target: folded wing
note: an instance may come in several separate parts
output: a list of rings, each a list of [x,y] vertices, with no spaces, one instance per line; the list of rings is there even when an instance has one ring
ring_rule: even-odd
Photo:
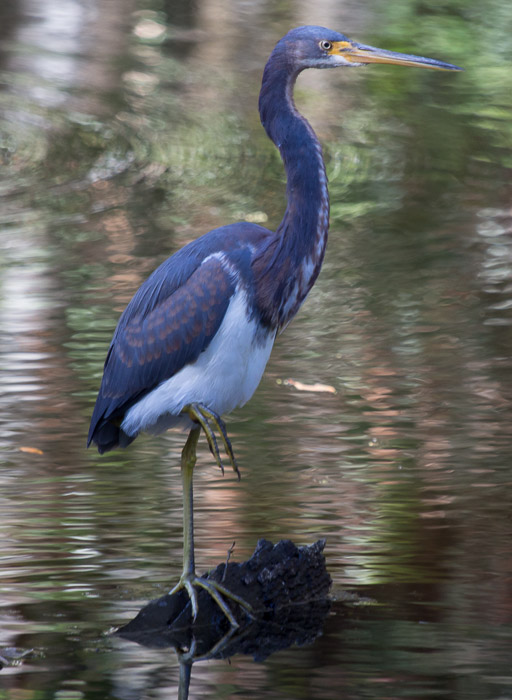
[[[88,443],[95,442],[100,452],[106,451],[130,440],[120,434],[120,424],[126,411],[145,395],[188,364],[193,363],[208,346],[221,324],[236,286],[236,279],[220,255],[212,255],[198,265],[180,266],[190,276],[172,282],[172,270],[166,269],[165,262],[141,287],[121,317],[106,359],[103,378],[91,422]]]

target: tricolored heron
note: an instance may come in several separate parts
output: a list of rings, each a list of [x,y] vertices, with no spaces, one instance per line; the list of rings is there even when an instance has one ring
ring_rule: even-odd
[[[197,613],[197,587],[206,588],[235,627],[236,621],[224,598],[245,604],[219,584],[196,577],[194,564],[192,479],[199,433],[202,428],[218,467],[223,467],[214,429],[218,432],[233,469],[239,474],[235,457],[221,416],[248,402],[259,383],[276,337],[297,312],[319,274],[326,246],[329,221],[329,203],[326,174],[320,145],[311,126],[295,107],[292,92],[297,75],[306,68],[358,67],[372,62],[445,70],[459,70],[456,66],[429,58],[391,52],[355,42],[338,33],[322,27],[306,26],[291,30],[276,45],[264,69],[259,102],[260,117],[267,134],[280,151],[287,177],[287,209],[275,233],[248,221],[217,228],[185,246],[159,266],[141,286],[119,319],[105,362],[103,378],[91,422],[87,445],[94,441],[100,453],[131,443],[141,431],[157,433],[174,426],[190,430],[181,457],[184,526],[183,573],[173,592],[185,588],[191,600],[194,618]]]

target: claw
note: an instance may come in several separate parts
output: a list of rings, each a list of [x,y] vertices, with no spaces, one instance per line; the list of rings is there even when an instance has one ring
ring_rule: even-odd
[[[242,607],[250,617],[254,617],[254,611],[251,605],[243,599],[230,591],[223,585],[215,581],[197,577],[193,576],[182,577],[178,583],[168,594],[172,595],[180,590],[185,589],[188,593],[192,608],[192,615],[194,622],[198,613],[198,601],[196,588],[203,588],[212,598],[229,621],[232,628],[237,629],[239,625],[229,607],[223,597],[227,598],[232,600]]]
[[[205,434],[210,450],[223,474],[224,474],[224,469],[217,442],[212,426],[217,430],[220,435],[225,450],[231,465],[239,480],[241,478],[239,469],[227,431],[225,424],[221,417],[216,413],[202,404],[194,403],[182,409],[190,415],[190,419],[200,424]]]
[[[194,403],[184,408],[184,412],[188,413],[190,417],[194,422],[199,423],[205,434],[209,447],[210,451],[215,459],[224,476],[224,469],[215,435],[210,425],[208,417],[205,413],[202,405]]]
[[[239,469],[233,450],[231,442],[227,433],[226,427],[224,422],[220,416],[206,407],[202,407],[203,414],[217,429],[220,435],[227,455],[228,455],[231,465],[239,480],[241,477]]]
[[[194,620],[196,619],[198,612],[198,607],[197,594],[195,589],[190,581],[185,581],[185,588],[189,596],[191,602],[192,608],[192,615]]]

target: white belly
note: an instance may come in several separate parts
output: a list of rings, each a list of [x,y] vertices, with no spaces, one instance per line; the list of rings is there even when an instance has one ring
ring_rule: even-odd
[[[220,328],[208,347],[193,364],[187,365],[172,377],[161,384],[128,410],[121,426],[122,430],[131,437],[142,431],[159,432],[173,426],[189,423],[188,415],[184,421],[178,416],[185,405],[195,402],[201,403],[221,415],[227,413],[244,404],[251,398],[261,379],[275,339],[275,332],[264,334],[255,320],[249,320],[246,313],[245,293],[239,288],[231,300]]]

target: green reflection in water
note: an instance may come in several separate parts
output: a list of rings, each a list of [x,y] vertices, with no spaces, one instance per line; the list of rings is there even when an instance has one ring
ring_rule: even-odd
[[[373,697],[406,695],[475,698],[505,695],[509,689],[510,607],[508,599],[510,524],[510,282],[511,10],[508,2],[393,2],[353,8],[354,18],[336,14],[329,23],[357,39],[389,48],[445,58],[466,68],[456,77],[381,67],[298,81],[297,100],[321,135],[327,162],[332,202],[330,243],[324,271],[300,316],[281,337],[257,396],[229,421],[244,474],[241,484],[218,477],[203,446],[197,480],[198,559],[203,568],[221,561],[235,537],[239,559],[250,553],[258,537],[290,537],[301,543],[324,535],[336,590],[349,585],[380,603],[364,612],[336,608],[323,639],[314,647],[282,653],[260,668],[243,659],[194,669],[196,686],[205,698],[231,691],[287,697]],[[84,449],[85,435],[106,349],[119,314],[141,281],[167,254],[214,226],[244,217],[274,227],[283,212],[284,182],[280,159],[262,131],[255,109],[261,69],[275,38],[306,19],[287,3],[272,4],[270,21],[237,12],[237,28],[210,29],[200,40],[149,40],[131,32],[143,16],[119,26],[100,2],[112,41],[91,30],[91,46],[75,50],[80,66],[69,83],[41,77],[37,63],[49,53],[11,38],[2,68],[1,174],[0,317],[3,395],[1,399],[3,643],[44,651],[27,672],[12,672],[5,697],[56,697],[71,676],[87,696],[118,697],[134,687],[173,693],[178,668],[168,655],[105,642],[100,631],[131,616],[141,603],[164,592],[180,571],[181,517],[177,464],[182,435],[138,440],[131,449],[102,459]],[[324,383],[337,393],[299,391],[288,378],[307,384]],[[93,57],[111,45],[113,53],[97,64]],[[43,454],[20,452],[19,447],[37,447]],[[147,3],[137,10],[164,10]],[[143,17],[161,23],[162,14]]]

